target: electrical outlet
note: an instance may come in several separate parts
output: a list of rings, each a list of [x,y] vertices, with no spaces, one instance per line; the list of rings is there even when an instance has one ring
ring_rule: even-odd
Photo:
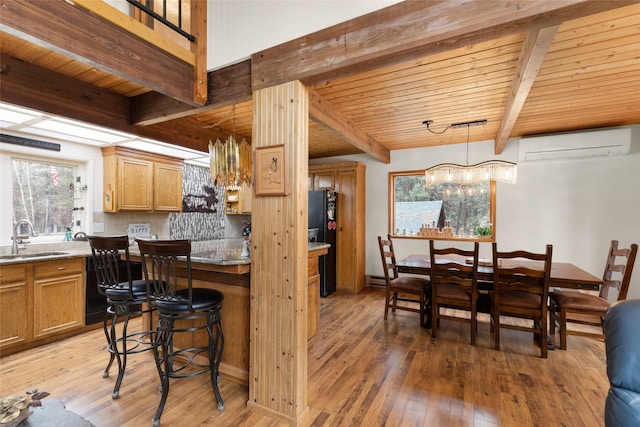
[[[104,232],[104,223],[95,223],[94,222],[93,227],[94,232],[98,233],[99,232]]]

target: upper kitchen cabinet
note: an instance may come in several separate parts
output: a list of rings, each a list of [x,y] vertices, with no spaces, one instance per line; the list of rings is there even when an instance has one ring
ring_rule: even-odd
[[[366,165],[362,163],[351,161],[334,163],[309,165],[309,176],[310,190],[330,189],[337,191],[337,209],[336,278],[336,287],[340,290],[352,292],[358,292],[364,289],[365,285],[365,182]]]
[[[331,190],[335,188],[335,181],[336,171],[331,170],[312,171],[310,168],[309,173],[309,190],[322,190],[327,189]]]
[[[110,146],[102,148],[103,160],[103,208],[104,212],[134,211],[147,212],[180,212],[182,205],[182,183],[183,163],[181,159],[131,149],[124,147]]]
[[[226,204],[225,211],[226,214],[250,214],[252,209],[252,186],[243,182],[240,186],[234,189],[225,189],[225,200]]]

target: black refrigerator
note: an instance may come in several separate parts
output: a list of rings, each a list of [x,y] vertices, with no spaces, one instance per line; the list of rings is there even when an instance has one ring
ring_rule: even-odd
[[[320,279],[320,296],[325,297],[336,291],[336,247],[337,243],[336,228],[336,206],[337,196],[335,191],[327,190],[318,190],[316,191],[309,191],[308,198],[308,218],[309,240],[328,243],[331,245],[326,255],[320,257],[319,261]],[[317,235],[314,233],[317,228]]]

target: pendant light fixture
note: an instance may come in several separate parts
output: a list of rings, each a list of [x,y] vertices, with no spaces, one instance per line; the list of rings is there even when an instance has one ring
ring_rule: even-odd
[[[433,121],[429,120],[422,122],[432,134],[442,134],[451,128],[456,128],[467,127],[466,165],[462,165],[451,163],[442,163],[425,170],[425,182],[427,186],[449,183],[467,185],[472,185],[480,182],[493,180],[494,181],[512,184],[516,183],[517,177],[517,166],[515,163],[499,160],[492,160],[470,165],[468,163],[468,154],[470,131],[471,126],[485,125],[488,121],[484,120],[471,122],[457,123],[446,127],[443,131],[437,132],[429,128]]]
[[[210,176],[215,185],[220,185],[224,184],[228,189],[237,189],[241,184],[245,183],[250,185],[252,181],[252,156],[250,144],[243,138],[241,142],[237,143],[235,136],[235,103],[232,112],[232,134],[223,142],[218,138],[215,142],[209,141],[210,167]]]

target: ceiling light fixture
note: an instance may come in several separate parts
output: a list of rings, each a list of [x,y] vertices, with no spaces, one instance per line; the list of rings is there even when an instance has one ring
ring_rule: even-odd
[[[438,134],[443,134],[449,129],[453,129],[467,127],[466,165],[462,165],[451,163],[442,163],[425,170],[425,180],[427,186],[448,183],[467,185],[472,185],[484,181],[494,181],[512,184],[516,183],[517,177],[517,166],[515,163],[499,160],[494,160],[486,161],[472,165],[468,165],[470,127],[487,124],[487,120],[483,120],[451,124],[443,130],[439,132],[433,130],[429,127],[434,121],[426,119],[423,123],[431,133]]]
[[[220,185],[224,184],[228,189],[237,189],[242,183],[251,184],[252,178],[252,156],[250,144],[243,138],[241,142],[237,143],[235,137],[235,105],[233,105],[232,132],[230,136],[224,142],[217,138],[215,143],[209,140],[210,168],[210,173],[211,179],[216,185]]]

